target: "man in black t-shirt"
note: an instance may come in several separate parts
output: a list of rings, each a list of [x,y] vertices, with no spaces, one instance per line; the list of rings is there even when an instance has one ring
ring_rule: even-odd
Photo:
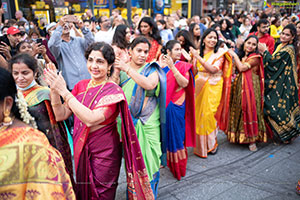
[[[0,54],[8,61],[13,56],[17,53],[16,47],[19,42],[20,42],[21,38],[21,35],[20,30],[14,27],[10,27],[7,31],[7,34],[0,37]]]

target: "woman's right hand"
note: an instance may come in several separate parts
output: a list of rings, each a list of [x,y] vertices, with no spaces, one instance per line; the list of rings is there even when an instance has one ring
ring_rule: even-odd
[[[188,48],[190,49],[190,53],[195,57],[198,55],[198,51],[192,47]]]
[[[236,54],[232,49],[228,49],[228,53],[232,56],[235,56]]]
[[[66,83],[63,77],[62,76],[61,72],[58,74],[56,69],[53,63],[49,63],[46,66],[46,70],[45,68],[44,73],[46,80],[45,80],[48,85],[49,85],[51,90],[57,93],[61,96],[63,97],[66,92],[68,92]]]
[[[162,67],[168,66],[171,70],[174,66],[174,64],[172,58],[168,55],[161,54],[159,58],[159,65]]]
[[[268,49],[265,43],[260,43],[259,41],[258,48],[259,51],[262,55],[267,49],[268,51]]]
[[[129,70],[129,66],[121,59],[119,58],[121,57],[116,57],[115,61],[114,66],[117,70],[121,70],[127,72]]]

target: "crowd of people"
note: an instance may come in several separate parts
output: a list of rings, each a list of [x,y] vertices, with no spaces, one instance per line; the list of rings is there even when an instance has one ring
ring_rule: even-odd
[[[27,21],[20,10],[16,12],[15,19],[7,19],[1,24],[0,51],[0,149],[4,161],[0,163],[2,167],[0,193],[7,197],[34,197],[40,199],[55,198],[76,199],[115,199],[122,158],[126,161],[127,199],[157,199],[161,167],[168,167],[178,181],[185,176],[188,159],[187,147],[192,147],[195,155],[201,158],[216,154],[218,150],[217,134],[226,134],[230,143],[246,144],[251,152],[258,151],[257,143],[271,142],[289,144],[300,134],[299,80],[300,14],[289,14],[282,10],[270,9],[239,13],[232,15],[225,11],[219,12],[213,10],[205,17],[194,16],[188,20],[179,11],[169,16],[158,14],[154,17],[134,15],[131,24],[121,17],[120,11],[115,9],[110,17],[100,16],[98,21],[89,9],[81,19],[73,15],[67,15],[54,22],[40,26],[37,20]],[[300,180],[296,190],[300,195]],[[0,15],[4,12],[1,8]]]

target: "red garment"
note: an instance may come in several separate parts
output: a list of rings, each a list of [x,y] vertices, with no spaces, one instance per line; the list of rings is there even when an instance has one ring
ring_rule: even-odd
[[[254,92],[254,88],[252,79],[252,75],[253,71],[252,70],[248,70],[243,72],[242,73],[243,78],[242,87],[242,107],[244,124],[244,128],[245,134],[247,138],[252,137],[258,136],[259,132],[258,120],[257,116],[258,116],[257,112],[256,101]],[[264,73],[263,62],[262,58],[259,54],[253,53],[247,58],[246,62],[253,57],[254,58],[256,57],[260,59],[259,74],[260,78],[261,106],[261,110],[263,110],[264,86]]]
[[[167,79],[167,86],[166,107],[167,119],[166,123],[168,128],[167,129],[167,164],[174,176],[179,180],[186,175],[186,168],[188,155],[187,152],[186,147],[195,147],[196,136],[195,121],[195,111],[194,82],[191,71],[192,65],[186,62],[178,61],[180,62],[176,62],[175,66],[179,72],[189,80],[189,83],[187,87],[181,89],[176,80],[172,71],[170,70],[166,73]],[[184,94],[185,92],[185,111],[178,110],[178,105],[174,106],[176,101],[180,99]],[[174,119],[180,119],[180,117],[176,118],[173,118],[172,115],[181,116],[185,121],[185,126],[178,126],[174,125],[177,124]],[[181,138],[181,127],[184,128],[185,127],[185,137]],[[175,140],[181,141],[178,143],[173,141]],[[173,127],[177,127],[174,130]]]
[[[76,99],[91,110],[94,110],[101,107],[109,107],[110,111],[117,111],[111,115],[103,113],[108,117],[102,125],[106,125],[90,133],[90,128],[85,125],[75,114],[74,116],[74,158],[77,182],[77,199],[115,199],[116,190],[122,155],[122,147],[123,147],[127,179],[128,199],[154,199],[141,151],[126,99],[122,89],[114,83],[108,82],[104,85],[88,88],[88,84],[90,80],[82,80],[76,84],[72,92]],[[121,144],[120,137],[117,130],[116,118],[120,112],[122,122],[121,133],[122,145]],[[107,124],[110,120],[111,124]]]
[[[148,56],[146,60],[147,63],[157,60],[159,58],[160,54],[161,45],[155,40],[153,39],[151,43],[151,47],[149,51]]]
[[[274,38],[269,35],[270,34],[265,34],[263,37],[259,38],[259,42],[261,43],[265,43],[267,46],[270,53],[271,54],[273,54],[274,50],[275,42]],[[253,34],[257,36],[258,34],[258,32],[254,32],[256,33],[251,33],[248,35],[253,35]]]

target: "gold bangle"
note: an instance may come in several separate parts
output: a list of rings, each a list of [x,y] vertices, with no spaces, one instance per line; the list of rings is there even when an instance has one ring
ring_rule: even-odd
[[[245,62],[244,64],[246,65],[249,70],[251,67],[251,65],[249,63]]]
[[[73,95],[69,95],[67,99],[66,98],[66,103],[69,104],[69,101],[73,98],[75,97]]]
[[[66,100],[70,95],[74,96],[70,93],[66,94],[68,95],[63,96],[64,101],[66,101]]]
[[[51,103],[52,108],[53,107],[57,107],[63,104],[60,103],[62,102],[58,103]]]
[[[67,95],[63,97],[64,101],[67,102],[69,98],[73,97],[72,93],[71,93],[67,94]]]

